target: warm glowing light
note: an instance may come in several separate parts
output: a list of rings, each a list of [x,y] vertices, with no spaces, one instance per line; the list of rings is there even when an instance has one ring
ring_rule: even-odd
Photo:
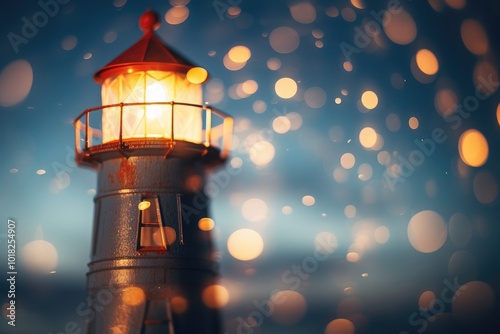
[[[476,55],[482,55],[486,54],[489,48],[488,38],[484,29],[481,23],[473,19],[468,19],[462,22],[461,29],[461,36],[464,44],[468,50],[472,53]]]
[[[193,67],[187,72],[186,77],[188,81],[194,84],[200,84],[204,82],[205,82],[208,77],[208,73],[205,68],[199,67]]]
[[[355,7],[359,9],[364,9],[366,6],[363,0],[351,0],[351,4]]]
[[[458,144],[459,153],[462,161],[468,165],[474,167],[478,167],[483,165],[487,161],[489,152],[488,142],[481,132],[474,129],[470,129],[465,131],[460,137]]]
[[[202,299],[204,303],[207,307],[214,308],[221,308],[227,305],[229,301],[229,293],[227,289],[221,285],[215,284],[207,287],[203,290],[202,295]]]
[[[375,130],[373,128],[369,127],[365,127],[360,131],[359,136],[359,140],[362,146],[367,149],[371,149],[372,148],[376,145],[377,141],[377,134]]]
[[[232,61],[229,57],[228,55],[225,55],[223,59],[223,63],[224,65],[228,70],[235,71],[242,69],[246,64],[246,62],[240,62],[242,63]]]
[[[198,221],[198,226],[200,230],[204,231],[208,231],[212,230],[215,226],[215,221],[214,223],[213,219],[206,217],[202,218]]]
[[[230,254],[235,258],[242,261],[248,261],[256,258],[261,255],[264,248],[264,242],[260,234],[253,230],[249,229],[241,229],[236,231],[231,234],[227,241],[227,247]]]
[[[408,122],[410,128],[414,130],[418,128],[419,126],[419,122],[417,118],[415,117],[411,117]]]
[[[356,252],[350,251],[352,252],[348,252],[346,256],[346,260],[349,262],[358,262],[360,259],[360,255]]]
[[[315,199],[314,197],[310,195],[305,195],[307,196],[303,196],[302,201],[302,203],[306,206],[311,206],[315,204]]]
[[[283,134],[287,132],[291,129],[291,124],[290,119],[286,116],[278,116],[273,120],[272,125],[274,131],[279,134]]]
[[[281,290],[272,295],[270,301],[272,303],[274,310],[271,315],[272,320],[280,324],[289,325],[293,324],[301,320],[304,315],[306,311],[307,306],[305,298],[299,292],[291,290]]]
[[[249,221],[254,222],[258,222],[262,221],[267,218],[268,208],[266,202],[261,199],[257,198],[250,198],[243,203],[241,210],[243,217]]]
[[[33,240],[25,245],[22,249],[22,258],[24,263],[30,271],[31,271],[43,274],[47,274],[55,270],[58,262],[58,253],[56,249],[50,242],[43,240]]]
[[[426,311],[432,309],[436,299],[436,295],[431,291],[430,290],[423,292],[420,296],[418,302],[420,308],[421,310]]]
[[[346,60],[343,64],[343,67],[345,71],[350,72],[353,70],[353,66],[351,62],[347,61]]]
[[[164,71],[140,71],[123,74],[108,78],[104,82],[102,86],[102,95],[103,105],[116,104],[120,103],[169,102],[175,99],[176,102],[184,102],[202,105],[202,90],[201,85],[191,83],[186,78],[184,74]],[[123,107],[122,127],[120,124],[120,107],[104,108],[102,114],[102,121],[103,143],[119,139],[121,130],[123,139],[152,137],[159,138],[171,138],[172,105],[135,105]],[[197,108],[182,106],[175,106],[174,119],[174,134],[176,139],[200,143],[202,139],[202,110]]]
[[[340,159],[340,163],[343,168],[346,169],[351,169],[355,164],[355,156],[351,153],[344,153],[341,157]]]
[[[499,126],[500,124],[500,102],[497,107],[496,114],[497,122]]]
[[[149,201],[145,200],[143,201],[141,201],[138,205],[138,209],[142,211],[148,209],[151,205],[151,203]]]
[[[250,95],[254,94],[258,89],[258,83],[254,80],[246,80],[246,81],[242,83],[241,87],[244,93]]]
[[[382,26],[388,38],[395,43],[401,45],[406,45],[414,41],[417,35],[417,27],[415,22],[412,16],[406,11],[403,10],[397,13],[391,13],[387,12],[384,14]]]
[[[182,23],[188,18],[190,13],[188,7],[184,6],[175,6],[171,8],[165,13],[165,21],[170,24],[173,25],[181,24]]]
[[[336,97],[334,101],[336,104],[340,104],[342,101],[342,99],[338,97],[337,98]]]
[[[281,68],[281,61],[277,58],[273,58],[275,57],[268,59],[267,64],[268,69],[275,71]]]
[[[41,175],[47,174],[46,173],[46,171],[42,169],[40,169],[36,171],[36,174]]]
[[[274,29],[269,36],[269,41],[271,46],[276,52],[285,54],[290,53],[296,50],[299,45],[300,40],[299,35],[295,30],[289,27],[282,26]]]
[[[293,79],[286,77],[279,79],[275,84],[275,91],[278,96],[285,99],[289,99],[295,95],[298,89],[297,84]]]
[[[407,232],[410,243],[417,251],[424,253],[430,253],[434,252],[443,246],[447,237],[447,230],[446,225],[442,217],[434,211],[426,210],[427,211],[422,211],[414,215],[409,222]]]
[[[177,314],[181,314],[185,312],[188,308],[188,302],[186,299],[186,298],[179,296],[175,296],[170,300],[170,304],[173,312]]]
[[[429,75],[433,75],[437,73],[439,68],[438,60],[437,59],[433,52],[427,49],[422,49],[417,52],[416,57],[416,62],[418,67],[424,74]]]
[[[24,60],[16,60],[5,67],[0,74],[0,106],[5,107],[16,105],[25,99],[28,95],[31,89],[33,81],[33,71],[30,63]]]
[[[300,2],[292,5],[290,7],[291,16],[298,22],[304,24],[308,24],[314,22],[316,18],[316,11],[312,4],[308,2]]]
[[[251,52],[249,48],[245,46],[241,45],[239,45],[231,48],[228,53],[228,58],[229,56],[230,60],[236,63],[243,63],[247,62],[250,58],[251,56]]]
[[[257,166],[264,166],[270,163],[273,159],[275,155],[275,149],[273,145],[269,142],[265,141],[258,141],[250,147],[248,151],[250,160]]]
[[[378,104],[378,97],[376,93],[372,91],[366,91],[362,94],[361,99],[361,101],[363,105],[365,108],[370,110],[375,108]]]
[[[132,287],[127,287],[123,290],[122,295],[122,299],[125,304],[129,306],[137,306],[143,304],[146,300],[146,296],[144,291],[142,288],[134,286],[130,286]]]

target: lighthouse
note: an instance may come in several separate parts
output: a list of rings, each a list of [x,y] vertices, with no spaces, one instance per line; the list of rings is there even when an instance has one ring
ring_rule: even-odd
[[[217,275],[211,231],[213,224],[208,214],[208,198],[203,191],[207,172],[225,162],[229,152],[233,119],[224,113],[203,103],[202,86],[208,75],[204,69],[195,65],[163,42],[155,32],[159,25],[158,15],[149,9],[140,18],[138,23],[144,35],[133,45],[95,73],[94,80],[101,86],[102,106],[87,109],[75,119],[76,159],[79,165],[93,168],[97,173],[92,240],[87,285],[92,311],[89,315],[87,333],[191,333],[222,333],[218,311],[208,299],[212,298]]]

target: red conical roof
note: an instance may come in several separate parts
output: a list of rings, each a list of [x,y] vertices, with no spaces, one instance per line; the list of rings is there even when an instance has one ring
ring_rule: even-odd
[[[184,57],[164,43],[154,32],[159,25],[158,15],[149,8],[141,17],[139,21],[139,25],[144,34],[141,39],[105,66],[96,72],[93,79],[100,84],[107,78],[124,73],[129,73],[137,71],[154,70],[169,71],[186,73],[190,68],[197,67]]]

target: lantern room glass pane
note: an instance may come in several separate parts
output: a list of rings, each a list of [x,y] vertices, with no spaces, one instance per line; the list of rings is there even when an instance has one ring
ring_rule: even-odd
[[[122,124],[122,139],[139,138],[163,138],[172,139],[172,108],[171,104],[155,105],[146,105],[142,103],[153,102],[181,102],[202,105],[202,85],[190,83],[186,78],[185,74],[165,71],[143,71],[123,74],[105,80],[102,86],[102,101],[104,106],[122,103],[141,103],[137,105],[123,107]],[[174,139],[202,143],[202,112],[201,108],[174,105]],[[120,107],[112,107],[103,109],[102,123],[103,135],[103,143],[118,140],[120,135]]]

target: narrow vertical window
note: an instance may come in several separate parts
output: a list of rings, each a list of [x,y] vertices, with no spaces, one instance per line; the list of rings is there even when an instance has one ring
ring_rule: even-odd
[[[157,197],[146,197],[137,205],[140,211],[139,238],[139,251],[166,251],[169,245],[170,245],[175,241],[176,237],[175,230],[170,227],[166,226],[162,220],[162,217],[159,202]]]

